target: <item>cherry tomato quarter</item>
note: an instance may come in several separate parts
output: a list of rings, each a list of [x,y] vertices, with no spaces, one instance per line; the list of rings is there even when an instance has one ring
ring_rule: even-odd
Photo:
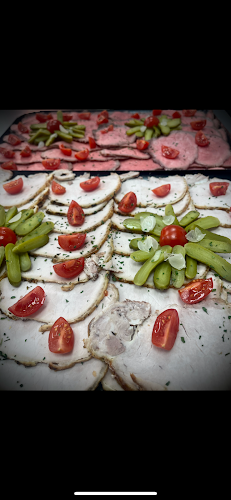
[[[137,198],[135,193],[134,192],[130,192],[126,194],[120,202],[118,206],[118,208],[121,212],[125,213],[129,213],[133,211],[136,208],[137,204]]]
[[[95,146],[97,146],[95,141],[94,138],[90,137],[89,138],[89,143],[90,149],[93,149],[97,147]]]
[[[89,155],[89,151],[87,148],[81,151],[79,151],[74,155],[77,159],[81,161],[85,160],[88,156]]]
[[[72,200],[69,207],[67,214],[68,221],[70,225],[76,226],[80,226],[84,223],[85,217],[84,212],[82,208],[76,201]]]
[[[97,176],[90,179],[80,183],[80,186],[83,190],[88,192],[91,191],[95,190],[99,185],[100,183],[100,178]]]
[[[172,224],[163,228],[161,231],[159,244],[161,245],[159,246],[171,245],[169,246],[174,247],[175,245],[179,245],[184,246],[188,241],[185,237],[187,233],[183,227],[175,225]]]
[[[206,125],[206,120],[198,120],[190,122],[190,124],[193,130],[197,130],[195,131],[202,130]]]
[[[58,168],[60,165],[60,159],[44,159],[46,160],[42,160],[42,164],[46,169],[50,170],[54,170],[58,169]]]
[[[201,130],[197,132],[195,136],[195,143],[200,147],[208,146],[210,143],[209,139],[208,139],[204,133]]]
[[[156,116],[161,115],[162,110],[153,110],[152,112],[153,116]]]
[[[170,159],[174,159],[178,156],[180,152],[178,150],[171,147],[165,146],[167,145],[162,145],[161,147],[162,155],[166,158]]]
[[[24,179],[20,178],[11,181],[5,184],[3,184],[3,187],[7,193],[12,195],[17,194],[22,191],[23,187],[23,180]]]
[[[183,115],[186,117],[190,117],[194,116],[197,110],[195,109],[193,110],[182,110]]]
[[[18,171],[17,166],[13,161],[7,161],[9,162],[5,162],[1,164],[1,168],[7,170],[11,170],[16,171],[17,169]]]
[[[63,154],[67,156],[71,156],[72,154],[72,149],[70,148],[66,148],[62,143],[61,145],[60,143],[59,148]]]
[[[197,303],[201,301],[209,295],[213,288],[213,282],[212,278],[208,278],[210,279],[200,279],[191,281],[190,283],[183,288],[181,288],[178,292],[182,301],[187,304],[193,304]]]
[[[73,350],[74,342],[74,334],[72,329],[69,323],[61,316],[53,325],[49,333],[48,342],[49,350],[54,353],[58,353],[63,354],[71,352]]]
[[[229,182],[211,182],[209,185],[211,194],[214,196],[216,196],[225,195],[229,185]]]
[[[83,245],[85,241],[86,237],[86,234],[80,233],[76,234],[58,235],[58,242],[60,247],[66,251],[71,252],[69,251],[74,251],[80,249]]]
[[[131,114],[131,118],[139,119],[140,117],[139,113],[134,113],[132,116]]]
[[[5,227],[0,227],[0,246],[4,246],[5,247],[8,243],[12,243],[15,244],[17,240],[17,238],[15,232],[9,228]]]
[[[137,149],[140,150],[144,150],[148,148],[149,144],[149,142],[142,139],[138,139],[136,142]]]
[[[54,193],[58,195],[61,195],[65,193],[66,192],[66,188],[58,183],[54,180],[53,179],[51,186],[51,188],[53,192]]]
[[[22,298],[13,305],[7,309],[11,312],[16,316],[21,317],[26,317],[37,312],[43,304],[45,300],[45,293],[43,289],[39,286],[37,286]]]
[[[179,328],[179,317],[178,313],[176,309],[168,309],[160,314],[157,318],[154,325],[152,335],[152,343],[157,347],[162,348],[166,350],[171,350],[175,342]]]
[[[29,146],[25,146],[25,147],[20,153],[21,156],[24,157],[29,157],[31,154],[31,150]]]
[[[83,112],[78,114],[79,119],[86,120],[90,120],[90,117],[91,113],[89,112]]]
[[[48,132],[49,130],[52,135],[57,129],[59,132],[59,127],[61,124],[62,123],[58,120],[54,119],[47,121],[47,126]]]
[[[64,278],[69,279],[75,278],[77,276],[83,271],[84,267],[84,258],[82,257],[78,259],[74,259],[60,263],[53,265],[53,269],[57,275]]]
[[[15,135],[13,134],[9,134],[7,142],[12,145],[14,146],[17,145],[21,144],[21,140]]]
[[[21,122],[19,122],[18,125],[18,130],[22,133],[29,133],[29,128]]]
[[[181,118],[181,114],[177,111],[176,111],[172,114],[172,118],[174,119],[177,118]]]
[[[47,121],[53,119],[53,116],[50,114],[47,115],[43,113],[37,113],[36,115],[36,119],[41,123],[45,123]]]
[[[170,192],[171,188],[171,184],[167,184],[160,186],[152,190],[152,191],[156,196],[160,197],[164,197]]]

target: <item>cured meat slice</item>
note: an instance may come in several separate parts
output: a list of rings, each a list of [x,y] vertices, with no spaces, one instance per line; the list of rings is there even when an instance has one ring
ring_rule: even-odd
[[[129,146],[129,144],[135,142],[136,138],[135,134],[131,136],[126,135],[126,131],[129,129],[124,125],[120,125],[122,126],[114,126],[114,130],[105,134],[102,134],[100,129],[98,130],[93,130],[93,135],[96,142],[98,146],[105,148],[112,147],[122,147]]]
[[[197,182],[189,188],[190,195],[194,204],[196,208],[205,209],[218,209],[225,210],[229,213],[230,206],[231,184],[229,180],[225,179],[213,178],[206,177],[202,180]],[[211,194],[209,186],[210,182],[217,182],[215,181],[222,182],[228,182],[229,184],[228,188],[225,195],[215,197]]]
[[[225,161],[230,157],[231,153],[230,148],[228,143],[221,138],[214,136],[210,138],[210,144],[205,147],[198,147],[198,154],[196,159],[195,157],[195,162],[199,165],[203,165],[209,167],[215,167],[222,166]]]
[[[222,166],[226,168],[227,168],[231,167],[231,156],[229,156],[225,161]]]
[[[95,171],[93,170],[100,171],[116,171],[118,170],[120,166],[120,162],[117,160],[113,159],[109,160],[107,157],[106,161],[99,161],[95,162],[91,160],[92,161],[88,161],[73,163],[73,171],[84,171],[82,170],[91,171]]]
[[[135,193],[137,197],[137,206],[142,207],[150,207],[148,206],[159,207],[165,206],[168,204],[174,204],[181,200],[185,195],[188,189],[187,183],[183,177],[175,175],[176,176],[170,176],[163,178],[150,177],[148,181],[142,178],[133,179],[123,182],[121,187],[119,191],[115,194],[114,199],[118,204],[127,193],[131,191]],[[171,183],[171,189],[169,193],[163,198],[158,197],[151,191],[155,188],[167,183]]]
[[[0,185],[0,194],[1,204],[6,208],[10,208],[11,206],[15,206],[20,207],[33,200],[35,196],[39,195],[49,184],[53,174],[40,173],[27,176],[19,175],[13,178],[16,180],[19,178],[23,178],[23,188],[21,192],[15,195],[11,195],[5,191],[2,185]]]
[[[31,138],[30,137],[29,133],[23,133],[18,130],[18,125],[16,124],[12,124],[10,128],[10,133],[17,135],[22,141],[27,141]]]
[[[33,151],[40,151],[42,152],[51,149],[59,149],[59,146],[64,143],[63,142],[62,140],[53,142],[50,146],[43,145],[45,146],[37,146],[39,145],[29,143],[25,141],[22,141],[21,144],[13,146],[7,142],[8,140],[9,135],[7,135],[3,137],[4,142],[5,141],[2,145],[4,147],[11,150],[21,150],[25,148],[25,147],[29,145],[30,149]],[[81,143],[77,141],[73,139],[73,140],[70,144],[71,149],[75,151],[81,151],[81,150],[86,147]],[[91,149],[91,151],[95,151],[100,149],[101,148],[97,147],[93,149]]]
[[[198,149],[197,145],[195,144],[195,140],[194,136],[188,133],[181,131],[175,131],[166,136],[160,136],[159,138],[151,140],[149,146],[149,151],[154,161],[158,163],[166,169],[186,169],[197,159]],[[169,147],[179,150],[179,155],[174,159],[170,159],[163,156],[161,148],[163,145]]]
[[[159,164],[154,162],[153,159],[139,160],[132,159],[129,159],[125,160],[121,160],[120,162],[120,166],[117,171],[126,171],[130,170],[134,171],[139,170],[139,171],[152,170],[150,171],[159,170],[163,170],[163,168]]]
[[[107,158],[102,155],[101,154],[101,150],[97,151],[93,151],[89,153],[87,160],[90,161],[103,162],[108,161],[108,158]],[[111,157],[109,154],[109,159],[114,159],[114,156],[117,160],[119,157],[119,155],[113,155],[112,153]]]
[[[112,156],[134,158],[138,160],[145,160],[150,158],[150,155],[139,150],[134,148],[130,148],[125,148],[113,150],[109,149],[102,149],[100,152],[101,155],[106,157],[109,156],[114,157]]]
[[[211,127],[205,126],[202,131],[206,136],[207,137],[215,136],[220,137],[222,137],[221,130],[220,128],[219,130],[214,127]],[[188,132],[194,135],[195,136],[197,132],[198,131],[193,130],[191,126],[189,125],[182,125],[182,131],[184,132]]]
[[[12,159],[13,162],[20,165],[27,165],[32,163],[41,162],[43,158],[41,157],[42,153],[40,151],[34,152],[33,151],[29,157],[23,157],[21,156],[19,151],[15,151],[15,155]],[[7,161],[6,157],[1,153],[0,154],[0,163],[3,163]],[[67,156],[65,159],[66,160]]]
[[[93,311],[100,302],[104,296],[104,292],[107,288],[108,284],[108,280],[107,273],[101,270],[93,288],[91,280],[84,283],[78,284],[71,290],[67,292],[62,290],[61,285],[56,283],[40,283],[46,295],[45,301],[42,307],[35,313],[30,315],[29,319],[53,325],[57,318],[64,317],[70,323],[75,323],[83,320]],[[3,278],[0,283],[1,297],[0,307],[3,313],[10,317],[21,321],[21,319],[17,318],[8,310],[9,304],[12,304],[11,296],[14,296],[14,302],[17,302],[21,297],[26,295],[30,289],[36,288],[34,283],[28,289],[28,281],[22,281],[19,288],[13,287],[9,282],[8,278]]]

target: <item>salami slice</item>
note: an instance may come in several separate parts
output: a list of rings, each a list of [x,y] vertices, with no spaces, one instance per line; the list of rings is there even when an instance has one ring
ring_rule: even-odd
[[[166,136],[162,136],[157,139],[151,139],[149,146],[149,151],[154,161],[158,163],[167,170],[172,169],[179,169],[183,170],[186,169],[196,160],[198,147],[195,143],[194,135],[181,131],[175,131]],[[174,159],[170,159],[163,156],[161,149],[162,145],[176,149],[179,151],[179,155]]]

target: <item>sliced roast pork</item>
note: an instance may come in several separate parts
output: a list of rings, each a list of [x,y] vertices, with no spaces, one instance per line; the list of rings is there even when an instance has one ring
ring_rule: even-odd
[[[14,179],[16,180],[22,177],[23,183],[23,187],[22,191],[17,194],[13,195],[7,193],[1,183],[0,188],[0,195],[1,205],[7,208],[14,206],[20,207],[33,200],[35,196],[39,195],[49,184],[52,178],[52,174],[40,173],[32,175],[27,176],[21,175],[17,175]]]
[[[167,136],[160,136],[159,138],[151,140],[149,146],[149,151],[154,161],[158,163],[167,170],[170,169],[186,169],[197,159],[198,149],[197,145],[195,143],[195,139],[194,135],[181,131],[173,131]],[[166,158],[162,153],[162,146],[165,146],[173,148],[179,151],[179,155],[173,159]]]
[[[131,136],[126,135],[126,131],[129,129],[124,125],[120,125],[122,126],[114,126],[114,127],[113,131],[111,131],[105,134],[102,134],[100,128],[99,130],[95,130],[93,131],[93,135],[98,146],[103,147],[101,148],[116,147],[125,147],[130,145],[128,144],[135,142],[136,138],[135,134]]]
[[[228,143],[221,138],[216,136],[211,136],[209,140],[210,140],[210,145],[203,147],[198,147],[198,154],[196,159],[195,157],[195,162],[199,165],[210,167],[215,167],[222,166],[225,161],[230,157],[231,153],[230,148]]]
[[[205,177],[204,175],[204,179],[200,180],[193,185],[189,187],[190,195],[194,204],[196,208],[203,209],[219,209],[229,211],[231,203],[230,204],[231,196],[231,184],[230,180],[226,179],[213,178]],[[228,182],[229,184],[225,195],[219,196],[213,196],[210,191],[209,184],[212,182]]]

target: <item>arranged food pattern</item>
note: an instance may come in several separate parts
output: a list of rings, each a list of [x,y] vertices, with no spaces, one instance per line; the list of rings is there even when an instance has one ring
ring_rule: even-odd
[[[174,390],[231,389],[230,341],[231,337],[231,214],[231,181],[195,174],[141,177],[139,172],[118,173],[112,172],[98,177],[87,173],[79,175],[67,169],[12,177],[12,172],[3,169],[0,175],[0,286],[0,388],[17,390],[95,390],[101,381],[104,390]],[[163,129],[160,138],[181,132]]]
[[[224,169],[231,167],[231,154],[229,133],[214,115],[213,111],[189,110],[154,110],[138,112],[104,110],[100,112],[67,112],[59,111],[50,113],[28,113],[10,127],[10,133],[5,134],[0,145],[0,168],[12,170],[49,170],[66,169],[72,171],[81,171],[104,170],[109,171],[176,170],[211,169],[215,168]]]

